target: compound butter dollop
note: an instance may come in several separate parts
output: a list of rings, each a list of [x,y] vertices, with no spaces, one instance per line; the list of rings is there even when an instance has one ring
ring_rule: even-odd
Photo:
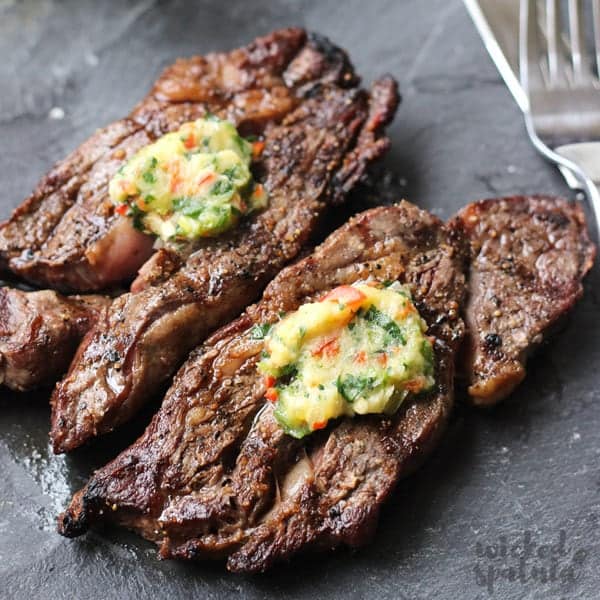
[[[426,324],[419,314],[408,291],[397,283],[387,286],[371,281],[335,288],[318,302],[304,304],[270,328],[266,325],[257,326],[256,336],[264,336],[264,355],[257,368],[265,376],[266,398],[276,403],[275,416],[286,432],[298,438],[326,426],[329,420],[344,415],[350,416],[372,413],[393,414],[408,394],[427,391],[434,385],[433,342],[426,335]]]
[[[137,227],[166,241],[171,239],[192,240],[204,237],[213,237],[235,226],[241,217],[267,205],[267,195],[263,186],[254,182],[249,168],[253,154],[253,145],[239,135],[233,124],[212,116],[183,124],[178,131],[166,134],[137,152],[110,181],[109,193],[118,213],[132,217]]]

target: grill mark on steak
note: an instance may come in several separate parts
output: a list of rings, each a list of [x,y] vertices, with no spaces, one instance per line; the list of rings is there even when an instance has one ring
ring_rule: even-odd
[[[257,297],[270,279],[288,262],[298,254],[316,228],[327,206],[341,201],[348,190],[362,175],[368,164],[381,155],[389,144],[382,131],[394,114],[398,99],[395,82],[389,77],[375,83],[371,95],[347,84],[355,80],[346,67],[335,63],[324,71],[322,58],[317,72],[324,80],[315,82],[310,93],[279,125],[268,125],[264,135],[265,147],[255,171],[269,192],[269,206],[262,212],[246,220],[236,229],[216,239],[201,243],[177,271],[165,280],[156,274],[155,262],[135,283],[136,293],[122,295],[84,339],[66,377],[54,392],[51,436],[56,452],[69,451],[95,436],[111,430],[129,418],[178,367],[190,351],[212,331],[235,316]],[[297,79],[301,70],[308,71],[310,64],[301,52],[290,68]],[[332,72],[341,74],[341,84],[329,83]],[[311,46],[310,55],[321,56]]]
[[[283,270],[268,286],[260,303],[247,309],[241,317],[216,333],[184,363],[162,405],[141,439],[93,476],[87,486],[75,495],[68,510],[59,518],[59,531],[66,536],[78,535],[102,520],[119,523],[158,543],[162,557],[196,558],[229,556],[228,568],[239,571],[261,571],[303,549],[363,544],[372,533],[382,502],[389,496],[398,479],[416,467],[434,445],[442,431],[453,402],[454,354],[462,338],[463,327],[459,312],[465,291],[464,254],[459,236],[445,229],[439,219],[404,202],[394,207],[381,207],[363,213],[332,234],[312,255]],[[250,335],[253,324],[276,321],[280,312],[293,310],[336,286],[371,277],[408,283],[435,339],[436,389],[426,395],[409,398],[394,417],[371,416],[340,420],[300,441],[284,434],[272,417],[272,406],[264,402],[264,384],[256,369],[263,343]]]
[[[462,370],[467,382],[470,401],[479,406],[493,405],[509,395],[524,378],[527,358],[583,294],[582,280],[593,264],[595,249],[588,236],[584,213],[580,205],[563,199],[545,196],[518,196],[472,203],[461,210],[450,225],[468,237],[470,244],[469,300],[466,309],[467,334]]]
[[[3,287],[0,291],[0,382],[11,389],[18,391],[24,391],[52,384],[67,370],[72,356],[82,338],[110,302],[109,298],[97,295],[64,297],[51,290],[29,292]]]
[[[280,120],[294,108],[300,97],[296,88],[321,79],[347,86],[356,85],[355,77],[345,54],[340,50],[329,58],[319,50],[319,41],[313,37],[308,42],[305,32],[299,29],[283,29],[256,40],[246,47],[229,52],[178,60],[164,71],[149,94],[127,118],[116,122],[93,135],[42,179],[33,193],[0,228],[0,268],[9,269],[19,276],[38,285],[65,291],[84,291],[97,290],[131,279],[152,252],[152,238],[134,230],[129,219],[116,215],[107,192],[110,179],[127,158],[158,137],[177,128],[184,122],[199,118],[209,111],[233,121],[243,133],[260,133],[270,123]]]

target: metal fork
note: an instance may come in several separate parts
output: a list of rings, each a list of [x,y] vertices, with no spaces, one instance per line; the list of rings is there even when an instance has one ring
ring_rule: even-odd
[[[520,0],[520,32],[519,55],[521,85],[530,100],[523,108],[528,133],[535,147],[548,159],[558,165],[570,188],[585,191],[594,218],[597,234],[600,235],[600,108],[600,0],[591,0],[595,50],[594,57],[587,49],[584,32],[583,7],[581,0],[568,0],[568,33],[563,34],[559,0]]]

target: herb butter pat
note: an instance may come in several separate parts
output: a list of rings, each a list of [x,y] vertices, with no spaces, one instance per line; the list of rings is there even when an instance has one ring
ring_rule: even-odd
[[[254,329],[253,337],[264,337],[264,355],[257,368],[265,376],[266,398],[276,403],[275,416],[287,433],[299,438],[315,430],[324,428],[330,419],[345,415],[377,413],[393,414],[408,394],[429,390],[434,384],[433,346],[426,334],[426,325],[415,307],[407,290],[396,283],[389,286],[370,281],[336,288],[318,302],[305,304],[270,328],[263,325]]]
[[[254,183],[249,168],[254,151],[262,149],[262,143],[252,144],[240,136],[235,128],[230,122],[210,116],[182,125],[178,131],[164,135],[155,142],[141,149],[124,165],[112,179],[109,186],[109,194],[119,213],[131,216],[137,227],[164,240],[177,239],[188,240],[215,236],[235,226],[240,217],[265,206],[267,202],[267,195],[262,185]]]

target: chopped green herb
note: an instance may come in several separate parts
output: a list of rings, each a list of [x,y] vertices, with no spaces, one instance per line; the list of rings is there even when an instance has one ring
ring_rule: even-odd
[[[256,340],[260,340],[264,339],[271,329],[272,325],[268,323],[261,324],[256,324],[251,330],[251,338]]]
[[[364,319],[381,328],[394,340],[399,342],[404,345],[407,343],[404,335],[397,324],[387,315],[377,309],[373,306],[370,306],[368,310],[364,314]]]
[[[145,216],[145,212],[141,210],[136,204],[130,204],[129,209],[128,215],[132,218],[132,223],[134,228],[140,231],[144,231],[143,217]]]
[[[364,392],[371,390],[375,387],[376,377],[357,376],[349,374],[344,376],[338,376],[336,383],[337,389],[341,396],[348,402],[353,403],[355,400],[364,395]]]
[[[237,171],[237,167],[231,167],[223,171],[223,175],[225,176],[229,179],[234,179]]]
[[[219,179],[213,186],[210,193],[218,196],[227,194],[233,191],[233,186],[229,180],[225,179]]]
[[[142,175],[143,181],[149,184],[153,184],[156,183],[156,177],[153,171],[154,171],[155,167],[157,166],[158,162],[157,158],[153,156],[150,160],[146,171]]]
[[[298,372],[298,368],[297,365],[292,363],[287,365],[283,367],[279,373],[279,378],[287,380],[283,383],[288,383],[295,378]]]

